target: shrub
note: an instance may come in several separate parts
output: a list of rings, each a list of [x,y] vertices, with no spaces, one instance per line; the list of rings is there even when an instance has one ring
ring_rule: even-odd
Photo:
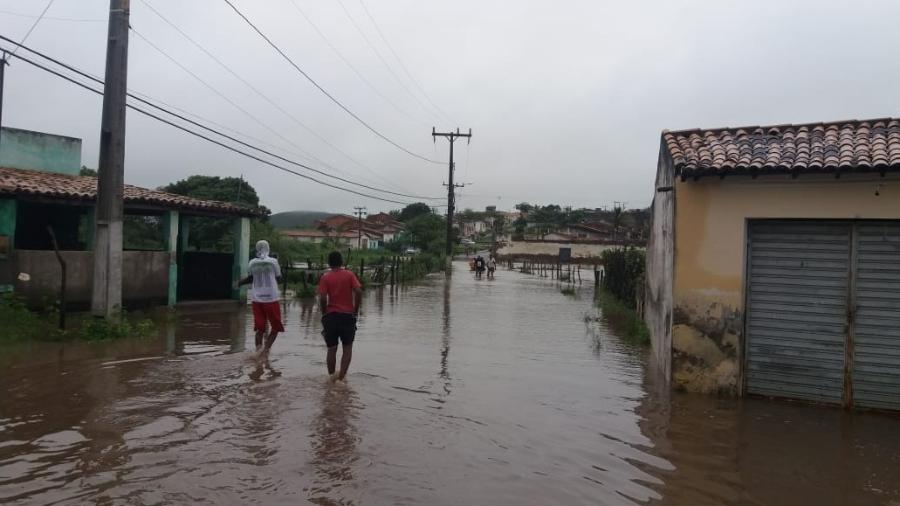
[[[601,257],[605,272],[604,283],[604,288],[628,306],[633,309],[637,306],[637,297],[641,294],[644,281],[645,257],[645,251],[634,248],[623,248],[603,251]]]

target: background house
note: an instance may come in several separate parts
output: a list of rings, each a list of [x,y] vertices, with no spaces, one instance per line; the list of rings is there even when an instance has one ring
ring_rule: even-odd
[[[893,119],[673,132],[662,133],[647,263],[646,321],[651,332],[655,360],[678,387],[694,390],[779,396],[852,406],[900,409],[900,121]]]
[[[0,292],[16,291],[32,306],[41,306],[57,299],[61,279],[60,268],[52,248],[48,227],[52,228],[67,265],[67,298],[72,308],[87,307],[90,301],[93,279],[93,236],[97,178],[78,175],[81,159],[80,140],[36,132],[3,128],[0,145],[0,223]],[[123,254],[123,300],[126,305],[160,303],[170,305],[182,300],[241,298],[243,292],[231,286],[245,271],[249,253],[249,218],[257,215],[256,211],[226,203],[202,200],[128,185],[124,185],[125,247]],[[189,245],[190,228],[199,219],[215,218],[233,221],[234,244],[231,252],[201,251]],[[151,239],[138,244],[128,244],[135,226]]]

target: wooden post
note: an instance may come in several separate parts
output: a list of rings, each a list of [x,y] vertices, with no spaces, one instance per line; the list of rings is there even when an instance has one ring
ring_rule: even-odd
[[[66,312],[66,282],[67,274],[66,263],[59,250],[55,234],[51,226],[48,225],[47,228],[55,254],[60,265],[61,271],[60,296],[60,310],[58,326],[60,330],[65,330]]]

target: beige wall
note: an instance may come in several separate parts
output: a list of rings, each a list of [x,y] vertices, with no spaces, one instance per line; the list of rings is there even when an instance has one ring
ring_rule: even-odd
[[[622,247],[620,245],[608,244],[591,244],[564,242],[540,242],[518,241],[511,241],[498,250],[498,255],[507,255],[511,256],[520,255],[559,255],[559,248],[571,248],[571,253],[573,258],[599,258],[603,251]]]
[[[710,178],[675,182],[675,234],[673,348],[673,380],[676,386],[691,390],[734,393],[738,391],[740,355],[742,347],[746,220],[770,218],[853,219],[900,219],[900,179],[893,176],[882,178],[877,175],[844,176],[838,180],[833,176],[801,176],[796,179],[785,176],[761,177],[755,180],[748,177]]]

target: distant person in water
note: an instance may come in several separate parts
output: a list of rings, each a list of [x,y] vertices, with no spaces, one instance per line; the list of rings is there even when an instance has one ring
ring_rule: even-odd
[[[475,259],[475,264],[476,278],[481,278],[483,273],[485,269],[485,260],[481,255],[477,255]]]
[[[334,251],[327,256],[330,269],[321,278],[318,285],[319,305],[322,312],[323,335],[327,348],[326,362],[329,375],[336,381],[344,381],[352,358],[352,348],[357,328],[357,320],[362,297],[362,285],[354,273],[343,267],[343,259],[340,252]],[[335,375],[338,341],[343,345],[340,370]]]
[[[496,270],[496,259],[492,253],[489,257],[487,264],[488,278],[490,279],[494,279],[494,275]]]
[[[280,297],[278,285],[281,279],[280,267],[277,260],[269,256],[270,250],[268,242],[260,239],[256,244],[256,257],[250,261],[248,266],[249,276],[239,281],[238,286],[252,284],[249,293],[253,308],[256,351],[262,356],[267,355],[279,332],[284,332],[279,303]]]

